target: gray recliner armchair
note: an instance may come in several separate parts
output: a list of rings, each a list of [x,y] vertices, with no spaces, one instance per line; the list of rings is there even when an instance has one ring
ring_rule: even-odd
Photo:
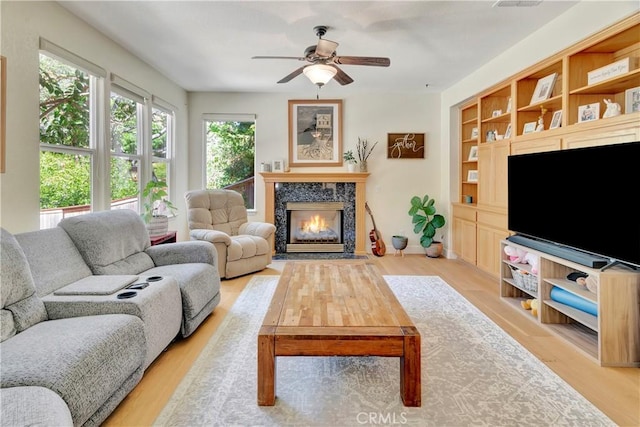
[[[186,192],[185,197],[188,213],[188,224],[191,239],[208,241],[214,244],[218,254],[218,268],[220,277],[227,279],[262,270],[271,262],[275,225],[262,222],[249,222],[243,198],[238,192],[231,190],[213,189],[211,190],[197,190]]]

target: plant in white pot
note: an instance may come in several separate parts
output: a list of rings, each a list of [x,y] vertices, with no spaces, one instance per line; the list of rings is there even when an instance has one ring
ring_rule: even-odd
[[[150,237],[162,236],[168,232],[168,217],[167,213],[175,213],[178,209],[167,199],[168,195],[166,191],[167,185],[165,181],[152,180],[147,183],[142,192],[143,210],[141,215],[143,220],[147,225]]]
[[[414,225],[414,232],[420,235],[420,245],[425,248],[427,256],[435,258],[439,257],[442,253],[442,242],[433,240],[437,229],[445,226],[445,218],[441,215],[436,213],[435,200],[426,195],[422,198],[414,195],[411,200],[411,207],[408,213],[412,218],[412,222]]]
[[[353,150],[349,150],[343,153],[343,160],[346,162],[347,166],[347,170],[350,172],[355,172],[355,167],[357,163],[357,161],[354,155]]]

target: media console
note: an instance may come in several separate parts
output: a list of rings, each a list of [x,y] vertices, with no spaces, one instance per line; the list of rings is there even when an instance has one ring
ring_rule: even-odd
[[[587,267],[597,269],[605,267],[609,264],[609,260],[605,258],[594,255],[570,248],[543,241],[530,238],[517,234],[508,237],[507,240],[516,244],[565,259],[566,259]]]
[[[519,243],[510,238],[501,242],[501,256],[500,295],[503,300],[529,318],[540,323],[579,350],[596,361],[602,366],[633,367],[640,368],[640,271],[635,271],[618,265],[605,270],[585,266],[564,256],[550,254],[547,249],[540,251]],[[531,265],[512,262],[503,250],[507,244],[539,256],[538,272],[533,273]],[[598,283],[597,292],[592,292],[567,278],[570,274],[576,272],[584,273],[595,278]],[[558,289],[574,298],[578,298],[595,308],[595,312],[581,309],[584,305],[559,300],[551,294]],[[521,302],[528,299],[538,299],[539,307],[536,317],[530,315],[533,312],[522,309]],[[521,280],[516,275],[527,276],[527,281]]]

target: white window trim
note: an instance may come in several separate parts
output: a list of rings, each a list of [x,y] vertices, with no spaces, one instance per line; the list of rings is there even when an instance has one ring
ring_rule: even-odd
[[[101,67],[53,43],[43,38],[39,38],[39,50],[47,52],[48,56],[51,56],[73,67],[82,69],[84,71],[97,77],[106,78],[107,72]]]

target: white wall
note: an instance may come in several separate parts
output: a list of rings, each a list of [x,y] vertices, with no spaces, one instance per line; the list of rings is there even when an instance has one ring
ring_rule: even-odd
[[[172,183],[180,207],[185,203],[180,201],[186,188],[188,166],[187,145],[187,93],[153,69],[98,32],[54,2],[29,2],[1,1],[0,5],[2,26],[0,50],[7,59],[7,86],[6,173],[0,175],[0,225],[13,233],[35,230],[39,228],[39,86],[38,74],[39,36],[46,39],[150,92],[177,107],[177,140],[175,169],[177,173],[176,182]],[[178,217],[177,221],[186,224],[183,215]]]
[[[379,142],[368,161],[368,169],[371,174],[367,182],[367,199],[375,218],[377,226],[389,248],[392,235],[402,233],[410,238],[407,252],[422,252],[417,236],[412,232],[411,220],[407,213],[409,209],[411,196],[428,194],[435,198],[440,209],[447,210],[447,204],[442,202],[441,185],[441,163],[442,153],[448,151],[448,145],[440,138],[440,95],[429,94],[411,95],[386,94],[380,95],[354,95],[343,98],[343,124],[344,150],[355,149],[358,137],[368,139],[370,143]],[[189,93],[190,126],[190,158],[189,188],[203,188],[203,136],[202,113],[238,113],[255,114],[257,118],[256,143],[256,163],[267,162],[277,158],[288,159],[288,99],[312,99],[308,94],[224,93]],[[427,151],[424,159],[386,159],[387,133],[412,132],[425,133]],[[258,174],[256,181],[256,213],[253,219],[264,220],[264,183]],[[345,171],[347,167],[311,168],[303,167],[292,171]],[[369,230],[372,223],[368,220]]]
[[[187,237],[183,195],[186,190],[202,187],[202,137],[201,114],[206,113],[252,113],[257,115],[257,163],[287,156],[287,99],[315,99],[315,91],[303,94],[192,93],[188,95],[169,80],[53,2],[0,2],[1,35],[0,51],[8,60],[7,119],[7,173],[0,175],[0,225],[13,232],[36,230],[39,226],[38,67],[38,37],[43,37],[155,94],[179,108],[174,190],[174,197],[181,211],[172,228],[179,230],[181,240]],[[638,10],[637,1],[613,2],[597,2],[585,1],[574,7],[551,23],[439,95],[421,93],[410,95],[387,94],[353,95],[344,98],[344,150],[354,149],[358,137],[381,142],[370,159],[367,198],[376,218],[376,222],[389,248],[391,234],[404,233],[410,237],[410,249],[419,250],[407,213],[410,197],[427,193],[436,199],[439,210],[450,220],[449,203],[457,194],[457,105],[465,99]],[[427,154],[424,160],[386,160],[386,133],[410,131],[426,133]],[[258,178],[256,219],[264,218],[263,184]],[[323,98],[340,98],[339,88],[325,87]],[[450,222],[444,231],[449,239]]]
[[[447,165],[448,169],[442,171],[442,175],[448,177],[443,182],[442,194],[449,194],[449,200],[459,200],[458,143],[458,105],[485,89],[506,79],[552,55],[567,48],[589,36],[632,14],[637,13],[640,8],[640,2],[635,1],[583,1],[570,9],[547,25],[504,52],[442,93],[442,114],[441,131],[443,140],[451,141],[450,150],[442,152],[447,158],[442,161],[443,166]]]

